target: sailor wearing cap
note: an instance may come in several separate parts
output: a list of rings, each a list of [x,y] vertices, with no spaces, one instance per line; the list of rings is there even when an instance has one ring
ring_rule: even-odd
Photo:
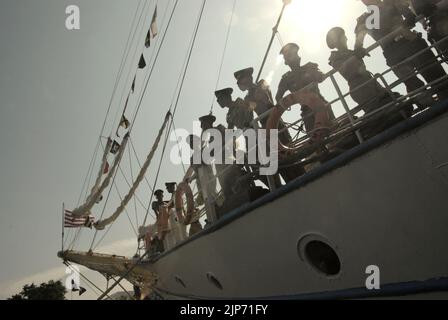
[[[372,73],[368,71],[363,60],[363,56],[353,50],[348,49],[347,38],[344,30],[340,27],[334,27],[328,31],[326,38],[327,45],[331,49],[337,49],[332,51],[329,60],[329,64],[338,71],[348,82],[350,90],[350,95],[355,102],[367,113],[384,105],[392,100],[386,89],[379,84],[377,80],[373,77]]]
[[[271,92],[267,83],[263,80],[259,81],[258,84],[254,84],[253,75],[254,69],[250,67],[238,71],[234,73],[239,89],[244,92],[248,91],[245,101],[249,108],[256,112],[258,116],[259,116],[266,112],[274,106]],[[267,123],[267,118],[262,120],[263,128],[266,121]]]
[[[211,129],[217,129],[222,135],[222,149],[211,155],[215,157],[215,165],[217,177],[207,177],[208,185],[205,187],[210,195],[214,195],[216,185],[216,178],[217,178],[221,187],[224,198],[224,203],[221,205],[216,213],[218,217],[239,205],[241,202],[247,199],[240,199],[243,194],[247,192],[247,188],[239,194],[234,191],[234,187],[236,187],[236,182],[242,175],[242,170],[241,166],[234,164],[226,164],[227,160],[234,160],[233,152],[226,152],[226,148],[233,148],[233,145],[227,146],[225,136],[225,128],[221,125],[214,127],[215,117],[210,115],[208,115],[200,118],[201,124],[201,128],[205,131]],[[227,154],[231,154],[232,159],[226,159]],[[208,142],[210,144],[214,141],[210,139]],[[208,190],[212,187],[214,190]],[[203,199],[207,202],[210,202],[206,199]]]
[[[428,49],[428,44],[422,36],[422,34],[413,30],[416,22],[416,16],[409,7],[408,1],[392,0],[362,0],[363,4],[368,8],[373,5],[377,6],[379,10],[379,24],[378,28],[370,28],[367,22],[371,15],[369,10],[358,18],[355,30],[356,39],[355,46],[355,51],[364,52],[364,41],[367,34],[378,42],[391,33],[399,29],[399,33],[392,39],[380,42],[387,65],[391,68],[400,81],[404,83],[408,93],[415,91],[427,84],[435,82],[444,77],[446,73],[443,68],[438,62],[434,53]],[[432,96],[434,92],[428,91],[426,95],[420,95],[414,99],[420,108],[428,107],[434,104],[434,100]],[[437,88],[437,95],[441,98],[448,96],[448,86],[442,82]],[[419,74],[425,81],[425,82],[418,76]]]
[[[428,39],[432,43],[437,43],[436,48],[440,54],[444,55],[446,60],[448,57],[448,41],[443,39],[448,36],[448,0],[410,0],[412,7],[415,11],[417,15],[421,15],[425,16],[426,20],[426,28],[425,28],[428,32]]]
[[[253,80],[253,68],[247,68],[235,72],[234,75],[237,80],[238,87],[243,91],[248,91],[248,92],[244,100],[248,108],[255,111],[259,117],[274,107],[274,103],[271,91],[266,81],[262,80],[255,84]],[[283,130],[279,135],[279,140],[285,145],[289,145],[292,140],[288,130]],[[280,173],[286,181],[289,181],[298,176],[296,175],[293,176],[285,171],[291,171],[290,169],[280,170]],[[269,116],[259,120],[264,128],[266,128]],[[280,119],[278,129],[281,130],[286,128],[284,122]],[[280,185],[279,179],[276,184]]]
[[[245,129],[251,127],[251,123],[253,120],[253,111],[249,109],[242,99],[238,98],[235,102],[232,98],[233,88],[225,88],[227,89],[222,89],[215,92],[218,104],[223,108],[229,108],[226,118],[227,124],[227,129],[235,129],[235,128],[244,130]]]
[[[279,102],[283,97],[287,91],[294,92],[303,88],[312,83],[321,83],[324,79],[324,75],[319,69],[317,64],[309,62],[301,67],[301,58],[298,54],[299,49],[300,49],[298,45],[294,43],[288,43],[281,49],[280,54],[283,55],[285,65],[286,65],[292,70],[284,74],[279,84],[276,96],[276,101]],[[317,84],[314,89],[318,93],[319,91]]]
[[[216,117],[210,114],[208,115],[206,115],[199,118],[199,120],[201,123],[201,129],[204,131],[213,128],[213,125],[216,120]]]
[[[294,43],[289,43],[281,49],[280,53],[284,58],[285,65],[289,66],[291,70],[284,74],[278,86],[278,90],[276,96],[276,101],[280,102],[287,91],[294,93],[306,87],[311,91],[316,93],[321,98],[323,102],[327,102],[321,95],[318,86],[324,79],[324,74],[319,69],[317,64],[310,62],[302,66],[301,63],[301,58],[298,53],[300,47]],[[315,125],[316,112],[312,110],[311,106],[301,105],[302,113],[301,115],[304,120],[305,126],[307,132],[313,132]],[[330,106],[326,112],[330,120],[335,118]]]
[[[156,216],[156,219],[158,219],[159,215],[159,207],[163,205],[167,204],[167,202],[163,200],[164,196],[164,191],[160,189],[158,189],[154,192],[155,198],[156,196],[156,201],[153,201],[152,204],[152,208]]]

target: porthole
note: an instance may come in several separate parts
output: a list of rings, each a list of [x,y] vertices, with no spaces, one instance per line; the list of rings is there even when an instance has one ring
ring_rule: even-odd
[[[220,290],[223,290],[223,287],[221,283],[211,272],[207,273],[207,278],[210,283],[214,286]]]
[[[300,240],[298,244],[299,257],[303,260],[316,271],[327,277],[334,277],[340,274],[341,270],[341,261],[335,249],[322,237],[315,235],[308,235]]]
[[[184,288],[186,288],[186,284],[184,282],[179,276],[175,276],[175,281]]]

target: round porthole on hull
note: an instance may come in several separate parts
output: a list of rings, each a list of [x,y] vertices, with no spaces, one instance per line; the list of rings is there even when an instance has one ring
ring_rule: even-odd
[[[341,271],[341,261],[335,249],[329,244],[327,240],[320,236],[316,235],[309,235],[299,240],[298,247],[299,256],[303,260],[317,272],[328,277],[336,277]]]
[[[218,280],[216,276],[209,272],[208,274],[207,272],[207,278],[208,280],[212,285],[220,290],[223,290],[223,287],[220,281]]]

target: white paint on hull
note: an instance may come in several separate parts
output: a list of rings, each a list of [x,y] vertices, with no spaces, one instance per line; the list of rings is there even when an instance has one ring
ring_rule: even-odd
[[[380,266],[382,284],[393,284],[447,277],[448,273],[448,199],[448,166],[441,165],[448,162],[448,118],[445,114],[419,128],[405,134],[353,160],[344,166],[328,173],[312,182],[242,216],[218,230],[198,238],[164,256],[147,267],[159,275],[158,288],[176,295],[209,298],[253,298],[274,297],[333,291],[364,287],[366,277],[365,270],[368,265]],[[341,273],[335,277],[328,277],[319,273],[298,256],[297,246],[299,239],[309,234],[315,234],[325,238],[336,251],[341,261]],[[223,285],[222,291],[213,285],[206,277],[210,271]],[[185,287],[175,280],[176,276],[184,281]],[[446,298],[446,293],[433,295]]]

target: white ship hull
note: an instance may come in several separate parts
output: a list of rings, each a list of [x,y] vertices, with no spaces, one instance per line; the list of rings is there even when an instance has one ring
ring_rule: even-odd
[[[440,105],[407,121],[337,158],[266,197],[230,213],[214,226],[145,265],[158,276],[155,291],[166,298],[193,299],[309,299],[332,298],[408,297],[448,298],[448,122],[447,105]],[[316,270],[302,249],[312,240],[324,241],[335,250],[340,260],[340,272],[330,277]],[[366,268],[371,265],[379,266],[381,290],[367,290],[365,285],[367,277]]]
[[[107,274],[124,275],[132,283],[141,278],[162,297],[170,299],[334,299],[385,298],[448,299],[448,103],[443,103],[399,124],[374,138],[330,161],[302,177],[260,199],[226,215],[216,224],[159,256],[132,269],[132,260],[110,256],[65,252],[59,255],[65,259]],[[313,257],[313,248],[306,247],[312,240],[328,244],[337,254],[340,269],[329,256]],[[373,265],[379,268],[380,291],[366,289],[366,268]],[[321,263],[327,263],[325,269],[330,276],[317,269]]]

